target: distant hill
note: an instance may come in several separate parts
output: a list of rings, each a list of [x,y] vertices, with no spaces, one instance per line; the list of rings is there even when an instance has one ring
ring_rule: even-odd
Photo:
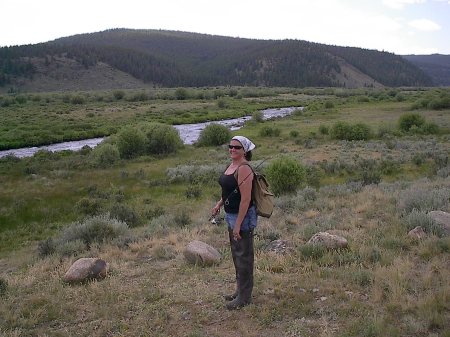
[[[450,86],[450,55],[434,54],[430,55],[405,55],[404,58],[417,66],[421,69],[431,77],[435,85],[442,86]]]
[[[432,79],[420,69],[400,56],[391,53],[355,48],[332,46],[296,40],[256,40],[171,31],[150,30],[114,29],[96,33],[76,35],[41,44],[0,48],[0,89],[7,90],[12,87],[21,90],[51,91],[55,90],[128,88],[148,85],[172,87],[234,85],[295,87],[322,86],[349,87],[416,86],[432,85]]]

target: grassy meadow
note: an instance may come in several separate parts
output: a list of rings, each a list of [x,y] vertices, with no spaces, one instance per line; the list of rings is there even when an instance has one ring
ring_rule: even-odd
[[[9,155],[0,160],[0,336],[284,336],[288,337],[321,336],[357,337],[408,336],[450,337],[450,239],[426,214],[432,210],[450,211],[450,111],[449,89],[344,89],[180,88],[145,91],[27,94],[0,97],[0,149],[41,144],[106,135],[115,135],[124,126],[157,121],[169,124],[189,123],[248,115],[255,115],[242,129],[232,133],[246,135],[257,145],[253,159],[262,172],[272,162],[284,156],[292,157],[305,168],[306,176],[294,193],[277,195],[274,215],[269,219],[259,218],[255,239],[255,284],[252,304],[237,311],[226,311],[222,295],[234,290],[234,273],[225,224],[214,225],[209,222],[210,209],[221,196],[217,178],[230,160],[225,146],[185,146],[170,154],[147,154],[128,159],[120,158],[110,165],[99,165],[97,149],[55,153],[41,151],[32,157],[20,159]],[[100,257],[107,261],[110,269],[106,279],[78,285],[63,284],[62,277],[73,262],[80,257]],[[192,240],[201,240],[217,248],[224,257],[219,265],[204,268],[187,264],[182,251]],[[322,231],[338,234],[348,239],[349,247],[343,250],[329,250],[305,244],[315,233]],[[266,107],[305,106],[304,110],[282,119],[260,122],[257,111]],[[406,114],[421,115],[424,121],[423,127],[412,126],[402,130],[399,123]],[[267,251],[268,244],[275,239],[287,240],[290,249],[284,255]],[[428,235],[422,241],[408,237],[407,232],[420,224]],[[105,233],[90,223],[117,222],[118,231]],[[349,126],[354,139],[343,139],[341,130]],[[88,245],[81,233],[82,226],[90,236]]]

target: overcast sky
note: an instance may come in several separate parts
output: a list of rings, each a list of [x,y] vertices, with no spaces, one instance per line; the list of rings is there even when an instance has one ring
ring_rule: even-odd
[[[44,42],[58,38],[77,34],[94,32],[112,28],[129,28],[174,30],[237,37],[263,39],[295,39],[342,46],[350,46],[389,51],[398,54],[429,54],[433,53],[450,54],[450,0],[248,0],[79,0],[75,1],[63,0],[0,0],[0,46],[5,46]]]

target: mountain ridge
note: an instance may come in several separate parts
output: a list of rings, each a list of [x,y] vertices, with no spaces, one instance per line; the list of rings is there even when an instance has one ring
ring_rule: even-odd
[[[80,34],[61,38],[41,44],[0,48],[0,85],[4,88],[16,86],[20,89],[32,90],[34,81],[45,78],[45,70],[39,72],[32,60],[40,59],[49,68],[56,58],[74,60],[87,69],[103,64],[110,66],[112,70],[133,76],[137,84],[171,87],[186,86],[214,86],[221,85],[299,87],[317,86],[321,87],[328,86],[336,87],[429,86],[433,84],[432,79],[421,69],[401,56],[390,53],[351,47],[333,46],[299,40],[262,40],[163,30],[138,30],[119,28],[94,33]],[[56,90],[60,87],[57,80],[45,88],[49,90]],[[120,87],[120,82],[110,86],[107,82],[97,87],[109,90],[108,86]]]

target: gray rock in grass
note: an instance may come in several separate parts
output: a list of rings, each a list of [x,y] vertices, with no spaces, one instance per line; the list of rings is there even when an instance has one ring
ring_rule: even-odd
[[[186,247],[184,251],[184,255],[187,261],[192,264],[196,264],[204,266],[208,266],[219,263],[221,259],[221,254],[213,247],[201,241],[196,240],[189,243]]]
[[[337,235],[332,234],[325,232],[321,232],[314,234],[312,238],[306,243],[309,244],[313,244],[322,246],[328,249],[332,249],[347,248],[348,246],[348,241],[344,237]]]
[[[424,230],[421,226],[418,226],[408,232],[408,236],[412,238],[420,240],[426,238],[427,236],[426,232]]]
[[[86,281],[94,279],[101,279],[105,278],[108,270],[108,266],[106,262],[99,258],[80,258],[72,264],[72,265],[66,273],[63,278],[64,282],[71,283],[77,283]]]

